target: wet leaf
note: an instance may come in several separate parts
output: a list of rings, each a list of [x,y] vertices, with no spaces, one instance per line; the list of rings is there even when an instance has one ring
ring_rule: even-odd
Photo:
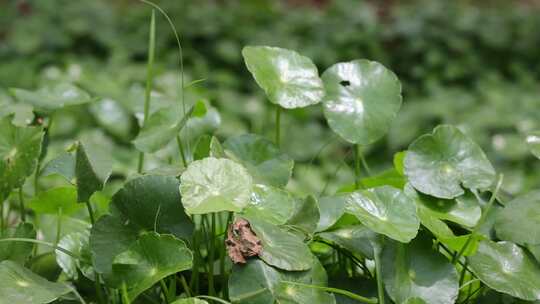
[[[290,193],[285,190],[270,186],[258,184],[253,186],[253,190],[249,204],[246,207],[242,213],[248,217],[253,217],[264,220],[272,224],[279,225],[285,224],[292,214],[296,204],[296,199]]]
[[[191,268],[193,256],[191,252],[183,241],[171,235],[160,235],[154,232],[151,232],[140,235],[136,242],[131,245],[127,251],[121,253],[114,258],[112,268],[113,274],[118,281],[125,282],[128,287],[129,298],[133,300],[141,293],[162,279],[177,272],[183,271]]]
[[[233,161],[226,159],[219,159],[211,157],[201,160],[192,162],[181,176],[180,191],[182,195],[182,203],[188,214],[200,214],[212,212],[229,211],[239,212],[249,204],[252,188],[252,178],[243,166]]]
[[[497,235],[500,239],[514,242],[523,245],[529,244],[534,245],[540,244],[540,190],[537,190],[518,197],[507,203],[503,209],[499,212],[497,214],[494,227]]]
[[[423,193],[440,198],[451,199],[465,194],[463,188],[472,189],[485,189],[492,185],[495,177],[495,172],[491,164],[479,146],[454,126],[442,125],[435,128],[432,134],[427,134],[420,137],[411,144],[405,158],[405,173],[413,187]]]
[[[416,206],[414,201],[403,192],[395,188],[388,186],[381,187],[358,191],[351,193],[347,199],[346,211],[357,217],[361,223],[374,231],[385,235],[398,241],[406,243],[413,239],[417,234],[419,227],[419,220],[416,213]]]
[[[265,92],[268,98],[272,103],[277,104],[284,108],[300,108],[315,104],[320,102],[324,94],[323,83],[319,77],[317,69],[310,59],[290,50],[275,47],[261,46],[246,46],[242,51],[245,63],[257,83]]]
[[[281,153],[276,145],[267,139],[261,136],[253,134],[247,134],[229,138],[224,144],[225,152],[230,158],[237,161],[243,165],[253,177],[255,182],[278,187],[282,187],[286,186],[292,173],[294,161],[285,154]]]
[[[331,129],[350,143],[366,145],[374,142],[386,134],[402,103],[401,90],[401,85],[395,74],[377,62],[365,60],[354,60],[354,61],[338,63],[327,69],[322,76],[326,93],[323,101],[324,109],[324,114]]]
[[[36,304],[49,303],[70,292],[71,288],[67,285],[62,283],[57,283],[51,282],[35,274],[31,271],[16,263],[11,261],[1,261],[0,266],[0,291],[1,299],[2,303],[21,304],[35,303]]]
[[[55,251],[57,264],[61,267],[64,272],[70,278],[77,280],[79,276],[78,269],[87,278],[94,280],[94,274],[93,267],[90,263],[86,262],[91,260],[91,254],[89,246],[89,238],[90,234],[88,230],[83,232],[76,232],[65,235],[59,242],[58,246],[87,259],[86,261],[78,259],[57,250]]]
[[[13,189],[21,187],[27,177],[31,175],[36,169],[38,158],[41,152],[41,145],[43,137],[43,133],[41,127],[17,127],[12,124],[10,117],[3,117],[0,122],[0,201],[4,201]]]
[[[312,263],[311,253],[309,249],[298,236],[293,233],[280,228],[276,226],[258,219],[251,218],[247,218],[251,225],[251,227],[261,241],[263,246],[263,250],[259,257],[268,264],[284,270],[295,271],[300,271],[309,269]]]
[[[441,254],[434,250],[430,239],[419,237],[406,246],[406,245],[393,242],[386,245],[383,251],[383,277],[385,288],[389,295],[396,304],[405,303],[411,303],[412,300],[421,300],[426,303],[441,304],[454,304],[457,298],[459,285],[457,272],[453,265]]]
[[[540,268],[536,262],[522,249],[518,246],[509,242],[499,242],[497,243],[487,240],[480,243],[477,253],[474,256],[468,257],[470,268],[481,281],[491,288],[518,298],[531,301],[540,299]]]
[[[288,284],[280,283],[283,281],[290,281],[321,286],[326,286],[327,282],[326,272],[318,260],[312,257],[310,270],[306,271],[290,272],[279,270],[257,259],[250,260],[246,265],[233,265],[232,274],[229,281],[229,293],[232,302],[240,304],[267,304],[280,303],[303,304],[307,303],[316,304],[330,304],[335,303],[334,296],[319,290],[295,286]]]

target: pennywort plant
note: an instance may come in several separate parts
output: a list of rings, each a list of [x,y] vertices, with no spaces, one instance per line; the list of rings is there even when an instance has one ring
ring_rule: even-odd
[[[380,63],[362,59],[334,64],[320,75],[313,61],[295,51],[269,46],[247,46],[241,51],[247,68],[276,109],[275,141],[256,134],[240,134],[223,140],[208,134],[200,135],[194,149],[184,148],[182,130],[192,122],[209,114],[209,103],[189,101],[185,110],[176,104],[155,109],[152,105],[155,17],[152,13],[147,82],[142,120],[138,120],[138,134],[130,144],[137,151],[130,176],[115,176],[115,162],[107,148],[81,140],[68,144],[65,150],[42,163],[48,151],[48,134],[57,110],[95,103],[98,99],[74,83],[59,83],[32,91],[17,89],[10,90],[17,102],[30,106],[39,118],[27,124],[14,123],[13,115],[0,119],[0,303],[170,303],[270,303],[322,304],[341,303],[475,303],[504,294],[510,303],[540,300],[540,191],[509,198],[501,188],[503,176],[496,171],[480,147],[463,131],[452,125],[442,125],[412,142],[407,150],[396,153],[390,170],[373,174],[361,151],[385,136],[402,103],[400,80]],[[301,197],[288,190],[295,161],[280,150],[280,118],[288,109],[321,106],[330,128],[351,146],[355,156],[355,179],[336,193],[322,197],[317,193]],[[144,157],[169,149],[171,140],[177,143],[168,167],[147,168]],[[63,179],[63,185],[49,188],[42,180],[50,175]],[[532,133],[527,139],[533,153],[538,156],[538,136]],[[113,196],[106,196],[107,186],[116,185]],[[43,240],[52,230],[53,242]]]

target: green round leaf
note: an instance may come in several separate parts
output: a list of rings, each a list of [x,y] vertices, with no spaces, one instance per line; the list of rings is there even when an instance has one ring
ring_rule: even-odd
[[[373,249],[371,242],[376,239],[376,233],[364,226],[358,224],[338,228],[333,230],[323,232],[318,234],[319,237],[330,241],[348,250],[353,253],[359,253],[368,258],[373,260]]]
[[[115,216],[106,215],[101,217],[92,227],[90,238],[90,248],[92,255],[92,263],[96,272],[100,273],[107,284],[113,287],[121,287],[121,282],[113,276],[112,269],[112,265],[115,257],[119,254],[127,250],[137,239],[140,230],[128,221]]]
[[[526,137],[526,141],[532,154],[536,156],[536,157],[540,159],[540,131],[530,132]]]
[[[98,124],[112,134],[123,139],[131,138],[131,132],[134,125],[134,120],[131,114],[115,100],[108,98],[104,98],[92,104],[89,107],[90,112],[92,113]]]
[[[227,139],[223,146],[227,155],[232,159],[242,164],[254,178],[255,182],[278,187],[282,187],[286,186],[292,173],[294,161],[285,154],[281,153],[278,147],[273,143],[267,139],[261,136],[253,134],[246,134]]]
[[[171,235],[160,235],[154,232],[149,232],[141,235],[136,242],[131,245],[128,250],[121,253],[115,257],[112,266],[113,274],[119,281],[124,282],[128,288],[129,297],[132,301],[141,293],[162,279],[177,272],[183,271],[191,268],[193,256],[191,252],[183,241]]]
[[[377,62],[365,60],[354,60],[354,61],[338,63],[330,67],[323,73],[322,78],[326,92],[323,102],[325,116],[331,129],[350,143],[366,145],[374,142],[386,134],[402,103],[401,90],[401,85],[395,74]]]
[[[497,243],[487,240],[480,243],[477,253],[474,256],[468,257],[470,268],[481,281],[491,288],[518,298],[531,301],[540,299],[540,268],[536,262],[525,251],[515,244],[508,242],[501,242]]]
[[[355,216],[366,226],[374,231],[385,235],[391,238],[404,243],[408,242],[414,238],[418,231],[420,223],[416,213],[416,205],[414,201],[401,190],[388,186],[381,187],[357,191],[349,194],[346,204],[346,211]]]
[[[42,129],[38,127],[17,127],[12,124],[10,117],[6,117],[0,120],[0,201],[4,201],[13,189],[22,186],[26,178],[34,172],[37,165],[38,158],[41,152],[41,146],[43,135]]]
[[[89,94],[73,84],[60,82],[54,85],[46,86],[34,91],[30,91],[22,89],[13,88],[10,91],[18,101],[32,105],[36,108],[43,111],[53,111],[67,106],[76,105],[87,103],[92,101],[92,100]]]
[[[451,199],[464,194],[464,188],[473,189],[485,189],[492,185],[495,177],[495,172],[491,164],[479,146],[454,126],[442,125],[435,128],[432,134],[427,134],[420,137],[410,145],[405,158],[405,173],[413,187],[423,193],[441,198]]]
[[[452,304],[457,300],[459,284],[457,272],[453,265],[441,254],[433,250],[431,245],[431,240],[422,238],[417,238],[407,245],[392,242],[386,245],[383,251],[382,265],[384,285],[389,295],[396,304],[407,303]],[[413,299],[422,300],[424,302],[414,302]]]
[[[416,200],[417,208],[421,209],[429,215],[441,220],[448,220],[467,227],[474,227],[480,218],[481,216],[481,209],[475,197],[470,193],[451,200],[434,198],[417,192],[409,183],[405,187],[405,193]]]
[[[69,186],[67,187],[63,187],[53,188],[43,192],[41,192],[28,203],[28,207],[40,214],[46,213],[51,214],[57,214],[60,212],[66,215],[72,214],[84,206],[77,204],[77,191],[75,187]]]
[[[289,50],[275,47],[261,46],[246,46],[242,51],[245,63],[257,83],[265,92],[270,101],[283,107],[288,109],[306,107],[320,102],[324,94],[324,89],[316,67],[309,58],[302,56],[296,52]]]
[[[318,200],[318,205],[320,213],[320,217],[319,222],[317,226],[317,231],[323,231],[328,229],[331,227],[344,215],[346,206],[347,195],[337,195],[335,196],[323,197]]]
[[[336,302],[333,296],[317,289],[307,288],[281,283],[283,281],[289,281],[320,286],[326,286],[327,282],[326,272],[320,263],[316,258],[311,257],[311,267],[309,271],[290,272],[279,270],[270,266],[258,259],[250,259],[246,265],[233,265],[232,274],[229,281],[229,292],[232,303],[241,304],[267,304],[280,303],[303,304],[307,303],[314,304],[331,304]]]
[[[494,227],[499,238],[503,240],[508,240],[523,245],[529,244],[534,245],[540,244],[540,190],[537,190],[518,197],[507,203],[503,209],[499,212],[497,214]]]
[[[307,245],[296,235],[291,232],[282,229],[276,226],[261,220],[253,218],[246,218],[250,223],[253,230],[262,243],[263,249],[260,258],[268,264],[284,270],[295,271],[300,271],[310,269],[312,262],[312,255]]]
[[[257,184],[253,186],[253,191],[251,197],[250,202],[243,211],[243,214],[249,217],[258,218],[275,225],[280,225],[285,224],[292,214],[296,204],[296,200],[290,193],[285,190],[265,185]]]
[[[313,234],[317,227],[320,218],[320,214],[317,200],[314,196],[310,195],[305,198],[306,199],[296,201],[295,208],[286,223],[287,226],[290,226],[307,234]]]
[[[70,292],[71,288],[67,284],[51,282],[37,275],[28,269],[12,261],[2,261],[0,264],[0,287],[1,303],[20,304],[40,304],[49,303]]]
[[[69,183],[75,183],[75,178],[76,176],[75,171],[76,163],[75,154],[68,152],[63,152],[48,162],[43,168],[40,172],[41,176],[47,176],[57,174],[65,178]]]
[[[201,214],[213,212],[228,211],[239,212],[249,204],[252,188],[252,178],[243,166],[233,161],[226,159],[219,159],[211,157],[192,162],[181,176],[180,191],[182,195],[182,203],[188,214]]]
[[[193,230],[193,224],[183,210],[180,203],[179,183],[177,179],[171,176],[151,175],[145,175],[129,181],[112,197],[112,204],[113,212],[118,211],[133,225],[145,230],[156,230],[160,233],[169,233],[181,238],[187,239],[191,238]]]
[[[94,273],[92,265],[82,260],[74,258],[56,249],[56,261],[69,278],[78,279],[78,269],[86,277],[94,281]],[[89,261],[91,260],[91,255],[89,245],[89,238],[90,234],[88,230],[83,232],[77,232],[68,234],[59,241],[58,246],[85,258]]]

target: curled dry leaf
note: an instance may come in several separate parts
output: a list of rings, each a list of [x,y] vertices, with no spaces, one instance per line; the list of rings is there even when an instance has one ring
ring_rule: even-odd
[[[235,264],[245,264],[248,257],[259,256],[262,252],[262,244],[260,239],[256,235],[248,221],[244,219],[237,219],[233,224],[228,227],[227,238],[225,242],[229,256]]]

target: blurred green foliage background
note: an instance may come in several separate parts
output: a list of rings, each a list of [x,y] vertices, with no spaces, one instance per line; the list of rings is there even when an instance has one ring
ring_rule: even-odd
[[[156,1],[171,17],[181,37],[186,83],[202,80],[186,89],[187,102],[191,103],[203,99],[213,106],[204,118],[192,122],[185,135],[195,147],[198,134],[212,133],[221,137],[249,132],[273,135],[273,111],[245,68],[240,53],[243,46],[253,44],[271,45],[294,49],[313,59],[321,72],[335,62],[364,58],[379,61],[394,71],[403,83],[404,105],[388,136],[365,150],[373,172],[379,172],[391,165],[388,161],[396,151],[405,149],[411,141],[440,123],[455,124],[481,144],[497,168],[506,174],[504,189],[515,195],[540,184],[540,165],[528,152],[523,137],[526,132],[540,128],[540,5],[534,1],[446,1],[442,0],[392,1],[343,0],[323,1],[229,0]],[[55,156],[75,139],[82,137],[109,148],[116,161],[115,172],[116,176],[127,176],[136,170],[136,152],[129,144],[137,132],[142,110],[150,6],[134,0],[102,0],[82,1],[62,0],[0,1],[0,117],[12,113],[21,121],[31,120],[36,115],[14,100],[7,91],[11,86],[32,89],[57,81],[73,82],[101,99],[90,105],[63,110],[55,116],[48,156]],[[352,182],[352,154],[348,145],[338,139],[326,126],[319,106],[287,112],[283,118],[283,149],[297,161],[294,178],[289,187],[297,192],[335,192],[339,183]],[[165,19],[160,16],[157,26],[157,75],[154,86],[153,107],[158,108],[178,101],[178,52],[173,35]],[[173,146],[157,153],[149,162],[149,166],[158,167],[171,162],[178,157]]]

